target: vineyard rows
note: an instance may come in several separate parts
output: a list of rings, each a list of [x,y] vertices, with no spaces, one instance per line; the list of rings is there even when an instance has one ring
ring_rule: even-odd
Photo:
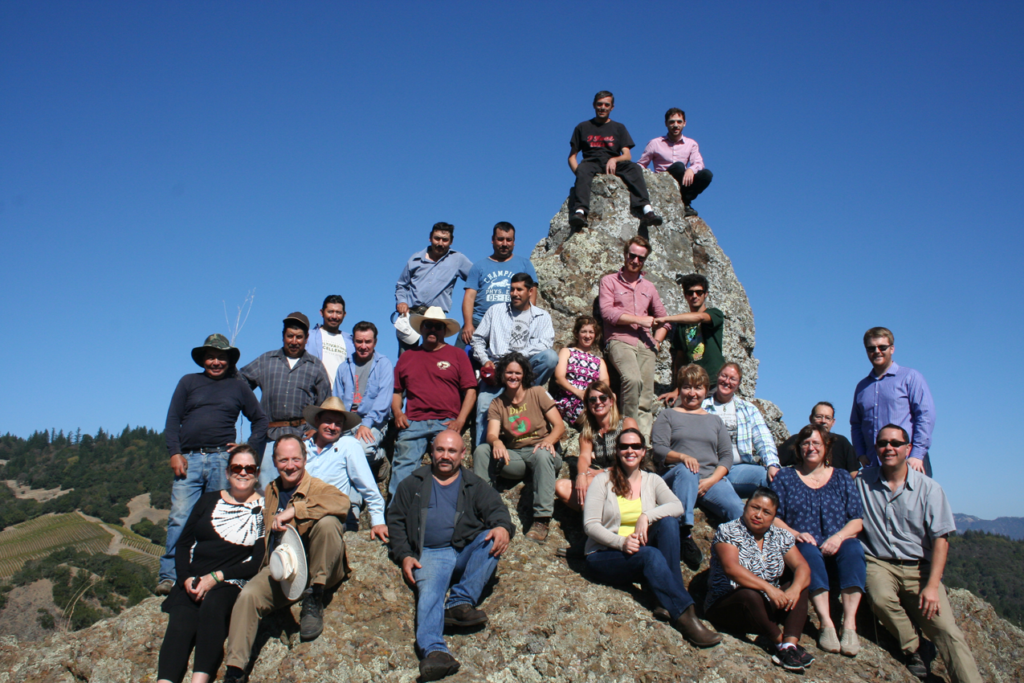
[[[97,524],[88,521],[73,512],[59,515],[47,515],[0,532],[0,578],[9,578],[27,561],[45,556],[59,548],[72,546],[79,550],[91,553],[103,553],[109,546],[112,536]]]
[[[122,558],[131,562],[141,565],[154,572],[158,571],[160,562],[159,556],[153,555],[146,552],[139,552],[129,548],[122,548],[117,554]]]

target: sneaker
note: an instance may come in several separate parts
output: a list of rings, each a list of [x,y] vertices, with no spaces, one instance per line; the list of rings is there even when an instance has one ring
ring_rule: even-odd
[[[444,621],[445,625],[460,627],[470,627],[485,624],[488,618],[484,611],[474,608],[472,605],[463,603],[445,610],[444,615]]]
[[[247,683],[248,678],[246,672],[242,669],[232,666],[228,666],[226,669],[223,681],[225,683]]]
[[[155,595],[162,596],[168,595],[171,591],[175,583],[172,579],[164,579],[158,583],[154,591]]]
[[[815,657],[808,652],[798,644],[795,647],[799,659],[801,663],[805,668],[815,661]]]
[[[442,679],[457,672],[460,667],[460,663],[449,653],[439,650],[435,650],[427,654],[419,663],[420,675],[423,681],[434,681]]]
[[[538,543],[544,543],[548,535],[549,528],[547,521],[535,521],[528,532],[524,535],[531,540]]]
[[[322,592],[318,591],[313,591],[304,597],[302,601],[300,616],[300,637],[302,641],[308,641],[316,639],[323,632],[323,615]]]
[[[818,645],[821,650],[831,653],[836,653],[840,652],[840,642],[835,627],[825,627],[820,630]]]
[[[850,657],[854,657],[859,653],[860,647],[859,639],[855,630],[844,629],[841,640],[840,647],[841,654]]]
[[[652,210],[642,215],[640,219],[640,227],[649,226],[661,226],[664,220]]]
[[[904,653],[904,662],[909,672],[918,679],[925,680],[929,674],[928,668],[919,652]]]
[[[789,646],[779,649],[777,648],[771,659],[774,664],[782,667],[788,671],[801,672],[804,670],[804,666],[801,662],[799,655],[795,646]]]
[[[568,221],[570,228],[575,229],[581,229],[587,226],[587,218],[585,214],[573,212]]]
[[[698,216],[698,212],[689,204],[687,202],[684,206],[684,217],[694,217]]]
[[[681,559],[691,570],[696,571],[700,568],[703,558],[702,552],[690,535],[685,538],[681,539],[680,546]]]

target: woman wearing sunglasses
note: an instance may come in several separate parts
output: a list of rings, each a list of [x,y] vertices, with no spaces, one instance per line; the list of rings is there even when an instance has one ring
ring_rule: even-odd
[[[243,585],[258,572],[264,554],[263,497],[256,493],[258,469],[253,450],[247,444],[236,448],[229,457],[227,469],[229,489],[203,494],[194,506],[177,544],[175,559],[178,580],[161,607],[170,617],[159,656],[158,675],[160,683],[180,683],[185,675],[190,654],[195,649],[192,683],[206,683],[214,678],[223,658],[223,644],[227,635],[232,607]]]
[[[622,418],[618,411],[616,397],[605,380],[590,382],[584,391],[583,398],[586,409],[579,439],[579,455],[574,467],[570,461],[570,472],[573,479],[561,479],[556,482],[556,496],[569,508],[582,511],[587,491],[595,476],[615,463],[617,453],[615,444],[620,433],[625,429],[638,429],[637,421],[632,418]]]
[[[639,469],[646,450],[644,438],[637,428],[627,428],[617,437],[617,458],[611,467],[594,478],[584,506],[584,530],[588,538],[585,551],[587,570],[601,583],[618,584],[641,581],[653,592],[662,608],[667,611],[671,623],[685,638],[698,647],[709,647],[719,643],[722,637],[706,628],[696,616],[693,600],[685,588],[680,567],[680,546],[678,518],[683,514],[683,506],[661,478]]]

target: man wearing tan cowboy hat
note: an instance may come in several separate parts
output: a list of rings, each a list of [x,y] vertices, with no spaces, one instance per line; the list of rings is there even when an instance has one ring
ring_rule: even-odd
[[[421,334],[421,344],[403,353],[396,366],[392,406],[397,434],[389,492],[393,496],[402,480],[418,468],[429,443],[436,435],[447,429],[460,434],[475,404],[477,383],[471,364],[465,352],[445,343],[445,338],[457,334],[461,328],[457,320],[446,318],[442,308],[430,307],[423,315],[411,315],[409,324]],[[406,402],[403,413],[403,394]]]
[[[222,334],[208,336],[202,346],[192,349],[191,359],[205,371],[183,376],[175,389],[168,411],[165,429],[166,442],[174,475],[165,554],[161,559],[156,593],[161,596],[169,593],[175,582],[175,548],[183,528],[196,502],[203,493],[227,489],[226,471],[230,449],[234,447],[237,436],[235,425],[241,412],[250,422],[250,446],[259,453],[265,440],[268,420],[251,389],[243,382],[234,381],[240,352]]]
[[[308,352],[305,348],[309,329],[309,319],[300,312],[293,312],[284,319],[283,347],[263,354],[239,370],[240,374],[254,391],[258,387],[262,390],[260,404],[270,420],[267,443],[260,469],[267,469],[273,465],[272,454],[273,442],[288,433],[302,438],[305,431],[311,428],[301,416],[303,408],[310,405],[319,405],[331,395],[331,381],[321,360]]]
[[[276,441],[273,462],[280,476],[266,487],[264,517],[267,550],[259,573],[243,587],[233,607],[227,644],[225,683],[244,683],[247,679],[246,672],[260,619],[275,610],[287,607],[301,598],[300,635],[303,640],[313,640],[323,631],[323,594],[346,578],[349,571],[342,534],[344,521],[350,506],[349,498],[333,486],[314,477],[306,471],[306,450],[299,437],[288,433]],[[306,549],[309,589],[304,591],[305,583],[301,579],[302,558],[293,557],[299,549],[287,540],[289,526],[294,528]]]
[[[357,413],[346,411],[344,404],[339,398],[331,396],[320,406],[309,406],[304,409],[303,415],[307,422],[316,427],[316,433],[304,440],[307,456],[305,469],[308,474],[333,486],[350,498],[352,504],[346,524],[353,531],[357,530],[361,506],[365,503],[371,518],[371,537],[386,542],[388,537],[384,515],[385,503],[360,444],[350,431],[360,424],[360,417]],[[260,469],[260,484],[265,490],[279,473],[272,464],[269,469]]]

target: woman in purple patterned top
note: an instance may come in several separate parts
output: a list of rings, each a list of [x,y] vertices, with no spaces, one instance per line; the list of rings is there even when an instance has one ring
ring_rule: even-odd
[[[600,346],[600,328],[596,320],[589,316],[581,316],[576,319],[573,332],[574,341],[571,345],[560,350],[558,362],[554,374],[559,389],[555,392],[556,405],[565,422],[579,427],[584,411],[583,392],[590,383],[599,380],[609,384],[609,377],[606,364],[602,358],[594,353]]]

